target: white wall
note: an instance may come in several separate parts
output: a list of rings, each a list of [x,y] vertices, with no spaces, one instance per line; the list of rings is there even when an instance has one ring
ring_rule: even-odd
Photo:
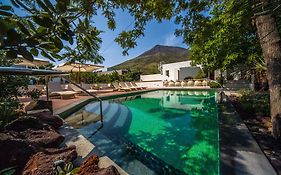
[[[178,80],[178,72],[180,69],[181,68],[186,67],[190,67],[191,65],[191,61],[182,61],[184,62],[179,62],[167,64],[163,64],[162,67],[162,71],[163,75],[167,76],[166,75],[166,71],[169,70],[169,77],[166,77],[168,78],[163,80],[169,80],[167,81],[171,80],[176,81]]]
[[[144,86],[150,88],[154,88],[163,87],[163,82],[161,81],[157,81],[153,82],[136,82],[136,84],[140,86]]]
[[[151,74],[149,75],[142,75],[140,76],[140,80],[144,82],[153,81],[163,81],[166,77],[167,79],[167,77],[160,74]]]
[[[156,74],[146,75],[142,75],[140,76],[140,80],[144,82],[155,81],[164,81],[166,80],[171,81],[169,80],[177,81],[179,77],[178,72],[179,74],[180,68],[191,67],[191,61],[182,61],[184,62],[179,62],[167,64],[163,64],[162,67],[162,74]],[[169,76],[166,76],[166,71],[168,70],[169,72]],[[197,66],[200,67],[202,66]]]

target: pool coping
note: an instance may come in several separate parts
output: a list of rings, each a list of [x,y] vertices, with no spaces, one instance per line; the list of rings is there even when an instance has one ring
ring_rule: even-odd
[[[278,175],[260,148],[256,141],[250,133],[248,129],[239,116],[225,94],[222,91],[221,96],[221,101],[218,105],[219,115],[219,125],[220,135],[219,139],[220,143],[220,166],[219,170],[221,175],[242,175],[246,174],[273,175]],[[99,96],[103,100],[131,95],[136,95],[151,91],[160,90],[213,90],[218,91],[218,89],[207,88],[203,89],[179,88],[157,88],[153,89],[145,89],[147,90],[129,92],[121,94]],[[53,113],[60,115],[63,119],[72,113],[78,110],[90,102],[95,100],[91,98],[76,102],[63,108],[57,110]]]
[[[54,114],[59,116],[64,119],[70,115],[71,114],[77,111],[90,102],[97,101],[95,98],[90,98],[86,99],[83,99],[75,102],[71,104],[64,107],[58,109],[54,111]],[[97,96],[102,100],[109,100],[107,99],[122,97],[130,95],[136,95],[141,94],[145,92],[148,92],[157,90],[159,89],[147,89],[145,90],[133,91],[129,92],[125,92],[121,94],[110,95],[106,94],[105,94],[101,96]]]
[[[264,154],[256,141],[251,134],[246,125],[245,125],[237,112],[234,107],[228,99],[228,98],[222,91],[220,98],[220,102],[218,105],[219,114],[220,142],[220,175],[257,175],[277,175],[275,170],[269,161]]]

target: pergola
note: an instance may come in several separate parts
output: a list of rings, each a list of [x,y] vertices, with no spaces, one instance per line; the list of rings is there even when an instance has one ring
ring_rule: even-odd
[[[45,76],[46,94],[47,100],[49,100],[48,83],[50,75],[51,76],[58,76],[67,75],[70,73],[58,71],[53,70],[37,69],[22,68],[12,67],[0,67],[0,75],[21,75],[38,76]]]

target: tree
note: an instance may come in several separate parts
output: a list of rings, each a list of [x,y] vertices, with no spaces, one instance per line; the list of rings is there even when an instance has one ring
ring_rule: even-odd
[[[194,18],[191,25],[194,25],[195,29],[191,30],[186,34],[184,29],[182,30],[177,30],[178,34],[185,34],[185,40],[190,47],[191,58],[194,63],[203,65],[204,69],[210,70],[225,69],[242,66],[253,67],[263,59],[262,56],[261,49],[256,36],[255,28],[251,24],[252,17],[250,4],[240,1],[235,2],[230,0],[231,1],[223,1],[219,3],[210,3],[208,7],[200,9],[196,12],[198,17]]]
[[[277,26],[281,24],[280,16],[281,8],[280,1],[266,0],[250,0],[238,1],[234,0],[216,1],[203,1],[192,0],[187,2],[182,1],[177,14],[176,22],[182,25],[182,30],[179,30],[175,33],[183,35],[186,43],[190,45],[193,57],[198,62],[214,68],[224,68],[228,66],[235,66],[239,63],[253,62],[259,66],[262,61],[260,58],[260,47],[265,60],[270,92],[271,114],[273,129],[273,136],[277,139],[281,139],[281,126],[280,122],[281,114],[281,76],[280,72],[281,68],[281,56],[280,33]],[[250,23],[254,24],[255,30],[251,29]],[[186,10],[184,17],[181,13]]]
[[[98,53],[101,41],[99,34],[102,32],[93,26],[92,17],[97,14],[99,9],[107,20],[108,24],[108,28],[114,30],[116,26],[114,9],[127,9],[128,12],[135,17],[134,29],[130,31],[122,31],[116,40],[124,49],[123,54],[127,54],[127,50],[136,46],[136,40],[139,36],[144,35],[144,26],[148,20],[155,18],[160,21],[164,18],[172,17],[172,10],[170,4],[165,1],[159,0],[142,3],[138,0],[112,1],[78,0],[59,0],[55,1],[45,0],[10,0],[12,5],[0,5],[0,50],[7,50],[7,58],[16,58],[18,53],[29,60],[33,60],[33,56],[37,56],[39,53],[43,56],[52,60],[56,59],[61,60],[66,58],[70,61],[77,61],[82,62],[87,61],[100,62],[104,60]],[[15,9],[24,10],[25,15],[21,16],[15,13]],[[62,50],[66,51],[63,58],[60,54]]]
[[[278,30],[278,23],[280,20],[280,1],[258,0],[255,1],[256,4],[257,12],[254,17],[254,23],[257,29],[257,32],[263,52],[263,55],[265,59],[267,71],[267,77],[269,85],[270,95],[271,114],[272,122],[273,136],[277,139],[281,139],[281,77],[281,72],[280,74],[281,66],[281,41],[280,34]]]

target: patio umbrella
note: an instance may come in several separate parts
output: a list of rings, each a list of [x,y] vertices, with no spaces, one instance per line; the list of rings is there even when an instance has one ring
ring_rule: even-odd
[[[18,57],[19,61],[14,64],[15,65],[23,66],[27,68],[30,67],[34,67],[39,68],[41,66],[46,66],[50,64],[50,62],[48,61],[37,58],[33,58],[35,59],[32,61],[30,61],[26,59],[21,56]]]
[[[65,72],[78,72],[79,76],[79,83],[81,79],[80,75],[80,72],[92,72],[97,69],[104,67],[102,66],[90,64],[74,63],[66,63],[62,65],[55,68],[53,69],[56,70],[57,70]]]
[[[15,65],[24,66],[25,68],[30,67],[37,67],[37,65],[30,61],[25,59],[21,59],[18,63],[14,64]]]

